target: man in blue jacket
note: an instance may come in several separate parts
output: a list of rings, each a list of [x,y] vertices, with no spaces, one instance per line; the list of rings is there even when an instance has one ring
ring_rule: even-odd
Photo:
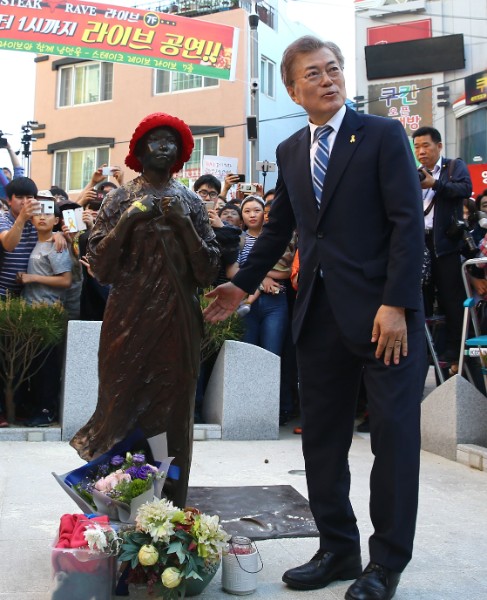
[[[420,173],[422,181],[426,244],[430,252],[432,267],[431,279],[424,290],[426,315],[431,316],[435,299],[439,305],[439,309],[445,316],[445,328],[446,332],[445,349],[440,358],[451,364],[451,372],[455,374],[458,363],[461,342],[463,319],[463,302],[465,298],[465,291],[461,274],[461,250],[463,243],[462,229],[454,226],[453,221],[463,220],[463,200],[470,197],[472,190],[470,175],[464,162],[460,159],[448,159],[441,156],[442,144],[440,132],[432,127],[421,127],[413,133],[414,148],[417,160],[421,163]]]
[[[293,320],[293,334],[297,352],[301,407],[303,446],[310,506],[320,534],[319,550],[308,563],[285,571],[283,581],[291,588],[304,590],[322,588],[337,580],[357,579],[346,592],[346,600],[390,600],[394,595],[402,572],[411,558],[417,510],[420,440],[420,402],[426,361],[422,302],[420,293],[424,238],[419,181],[408,139],[399,121],[354,112],[345,106],[344,56],[336,45],[307,35],[293,42],[284,52],[280,71],[289,96],[308,113],[309,123],[277,147],[279,174],[269,219],[244,266],[232,280],[207,295],[215,299],[205,312],[210,322],[226,318],[247,293],[252,293],[283,253],[295,227],[298,232],[300,260],[299,282]],[[362,373],[368,396],[372,447],[375,457],[371,478],[370,515],[375,530],[369,541],[370,562],[362,573],[360,536],[349,497],[350,477],[348,454],[353,434],[357,396]]]

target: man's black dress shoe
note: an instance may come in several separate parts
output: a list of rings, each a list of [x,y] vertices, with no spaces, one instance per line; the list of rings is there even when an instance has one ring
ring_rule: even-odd
[[[362,575],[358,578],[356,582],[350,586],[345,596],[345,600],[389,600],[393,598],[400,579],[400,573],[392,571],[382,566],[375,563],[369,563]]]
[[[308,590],[317,589],[325,587],[335,580],[346,580],[358,578],[362,571],[361,554],[347,555],[339,555],[329,552],[320,549],[308,563],[286,571],[281,579],[291,588],[302,590]]]

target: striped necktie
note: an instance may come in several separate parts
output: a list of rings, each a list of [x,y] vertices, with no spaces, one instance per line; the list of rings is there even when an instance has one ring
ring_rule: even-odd
[[[329,159],[329,153],[328,136],[333,132],[333,128],[326,124],[325,126],[319,127],[315,130],[314,141],[318,140],[318,144],[313,165],[313,186],[317,202],[318,208],[320,207],[324,181],[326,175]]]

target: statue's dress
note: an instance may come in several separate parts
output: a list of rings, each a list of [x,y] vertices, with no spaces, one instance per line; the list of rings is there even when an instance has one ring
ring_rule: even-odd
[[[70,442],[82,458],[90,460],[105,452],[139,426],[148,437],[167,431],[169,455],[175,457],[173,464],[181,468],[180,478],[168,496],[176,505],[184,506],[191,462],[195,387],[199,368],[202,319],[196,288],[209,285],[219,269],[219,250],[202,204],[196,195],[174,180],[169,181],[161,196],[178,196],[184,204],[198,236],[198,250],[194,251],[195,233],[190,241],[172,226],[158,210],[148,219],[137,220],[132,227],[123,231],[124,240],[116,239],[119,233],[114,229],[123,213],[136,200],[153,192],[149,183],[141,176],[111,193],[103,203],[89,239],[89,258],[95,275],[102,284],[112,284],[102,326],[99,351],[99,392],[96,410],[86,425],[79,430]],[[114,258],[109,246],[121,248]]]

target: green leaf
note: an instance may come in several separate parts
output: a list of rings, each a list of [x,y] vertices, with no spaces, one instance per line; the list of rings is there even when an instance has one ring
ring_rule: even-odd
[[[204,322],[204,333],[201,342],[201,361],[204,361],[214,354],[218,353],[225,340],[234,340],[239,341],[243,335],[243,327],[242,320],[234,311],[226,321],[215,323]],[[204,310],[211,301],[204,296],[212,288],[208,288],[199,296],[201,309]]]

